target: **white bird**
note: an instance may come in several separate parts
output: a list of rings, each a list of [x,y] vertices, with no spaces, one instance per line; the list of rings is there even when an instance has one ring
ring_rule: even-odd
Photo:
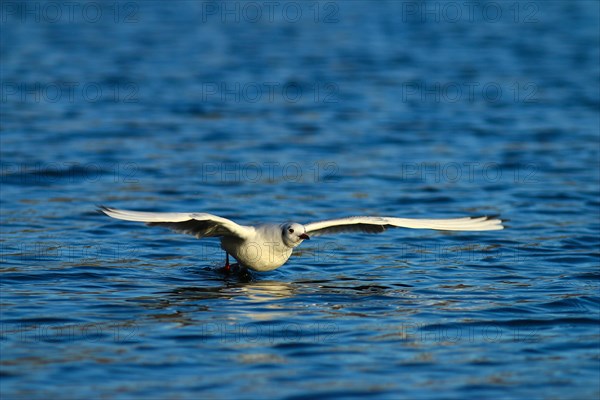
[[[230,271],[229,255],[233,256],[241,266],[257,271],[270,271],[278,268],[287,262],[292,253],[293,249],[312,236],[318,236],[332,233],[353,232],[380,233],[391,227],[400,227],[418,229],[430,229],[446,231],[486,231],[503,229],[502,220],[492,217],[469,217],[446,219],[423,219],[365,216],[359,216],[313,222],[305,225],[293,222],[264,224],[256,226],[240,225],[228,219],[206,213],[164,213],[131,211],[100,206],[99,211],[113,218],[130,221],[144,222],[149,226],[163,226],[180,233],[193,235],[197,238],[210,237],[221,237],[221,247],[226,253],[225,272]]]

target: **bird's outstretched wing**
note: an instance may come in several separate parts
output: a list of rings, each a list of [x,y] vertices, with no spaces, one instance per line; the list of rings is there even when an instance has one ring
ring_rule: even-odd
[[[208,237],[229,236],[237,237],[243,239],[249,238],[254,232],[254,227],[239,225],[232,221],[215,215],[204,213],[168,213],[144,212],[125,210],[99,206],[99,211],[113,218],[130,221],[144,222],[149,226],[163,226],[171,229],[176,232],[193,235],[198,238]]]
[[[483,217],[470,217],[447,219],[422,219],[383,217],[358,216],[345,218],[328,220],[310,223],[305,225],[306,233],[310,236],[318,236],[331,233],[354,232],[379,233],[391,227],[398,227],[418,229],[429,229],[451,231],[477,231],[500,230],[504,228],[500,219],[493,217],[481,216]]]

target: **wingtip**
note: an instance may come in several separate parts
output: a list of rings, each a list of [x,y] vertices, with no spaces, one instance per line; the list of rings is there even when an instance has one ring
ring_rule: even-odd
[[[494,214],[490,215],[483,215],[471,217],[472,220],[479,219],[483,222],[487,222],[492,226],[488,226],[486,230],[503,230],[508,227],[503,224],[509,220],[500,218],[500,214]]]
[[[110,213],[112,210],[111,208],[103,205],[96,205],[96,211],[101,214],[105,215],[109,215],[109,211]]]
[[[487,220],[493,220],[497,219],[500,220],[499,215],[500,214],[494,214],[490,215],[480,215],[469,217],[472,219],[483,219],[484,221]]]

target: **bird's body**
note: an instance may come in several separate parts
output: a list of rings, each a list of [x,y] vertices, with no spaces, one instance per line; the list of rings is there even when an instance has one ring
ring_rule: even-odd
[[[291,255],[294,247],[286,246],[281,239],[282,226],[275,224],[265,224],[254,227],[254,232],[248,239],[243,239],[233,236],[225,236],[221,237],[221,248],[236,259],[242,265],[257,271],[271,271],[285,264]]]
[[[232,255],[241,265],[256,271],[271,271],[284,265],[292,254],[293,249],[312,236],[317,236],[334,233],[353,232],[380,233],[391,227],[401,227],[417,229],[431,229],[451,231],[482,231],[503,229],[501,219],[486,217],[470,217],[447,219],[424,219],[360,216],[321,221],[303,225],[291,222],[280,224],[265,224],[254,226],[245,226],[215,215],[204,213],[161,213],[132,211],[101,207],[99,211],[111,217],[124,220],[144,222],[151,226],[165,226],[177,232],[194,235],[198,238],[209,237],[220,237],[222,249],[227,253],[226,268],[229,268],[228,255]]]

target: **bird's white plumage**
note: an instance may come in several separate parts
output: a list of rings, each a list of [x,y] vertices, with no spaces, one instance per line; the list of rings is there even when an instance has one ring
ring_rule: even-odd
[[[416,219],[389,217],[380,217],[359,216],[315,222],[305,225],[307,233],[313,236],[317,236],[329,233],[337,233],[357,231],[363,231],[368,232],[372,230],[368,227],[377,226],[382,227],[380,231],[384,230],[388,227],[399,227],[417,229],[427,229],[457,231],[475,231],[498,230],[504,229],[500,219],[491,219],[487,217],[468,217],[448,219]],[[362,225],[365,229],[360,229]]]
[[[255,228],[237,224],[231,220],[211,214],[205,213],[172,213],[144,212],[127,210],[104,207],[100,207],[100,211],[113,218],[130,221],[144,222],[150,225],[164,225],[178,232],[192,234],[197,237],[234,236],[243,239],[251,237]],[[199,228],[193,233],[194,227]]]
[[[387,217],[360,216],[320,221],[303,225],[295,223],[273,224],[264,224],[256,226],[248,226],[240,225],[228,219],[205,213],[163,213],[131,211],[100,206],[100,211],[113,218],[130,221],[144,222],[151,226],[164,226],[177,232],[194,235],[198,238],[207,237],[220,237],[222,248],[244,266],[257,271],[269,271],[277,268],[286,263],[293,249],[311,236],[348,232],[380,233],[391,227],[400,227],[416,229],[429,229],[449,231],[479,231],[500,230],[504,228],[500,219],[483,216],[446,219],[422,219]]]

